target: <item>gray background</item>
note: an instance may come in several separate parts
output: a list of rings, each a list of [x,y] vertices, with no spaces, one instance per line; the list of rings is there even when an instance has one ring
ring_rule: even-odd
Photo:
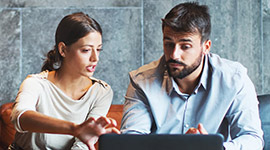
[[[137,68],[142,65],[157,59],[162,55],[162,41],[161,20],[172,7],[185,0],[68,0],[0,0],[0,105],[14,100],[16,96],[19,86],[28,74],[39,73],[43,61],[44,55],[54,46],[54,35],[57,25],[64,16],[71,13],[81,11],[87,13],[101,24],[104,32],[103,41],[103,49],[98,67],[94,76],[105,81],[111,85],[115,93],[113,103],[116,104],[123,104],[125,92],[129,81],[128,76],[128,72]],[[270,62],[270,42],[270,0],[197,0],[202,4],[206,4],[210,7],[210,11],[212,18],[212,35],[211,33],[212,46],[211,51],[218,54],[222,57],[238,61],[248,68],[248,73],[255,85],[258,94],[265,94],[270,93],[270,72],[269,68]]]

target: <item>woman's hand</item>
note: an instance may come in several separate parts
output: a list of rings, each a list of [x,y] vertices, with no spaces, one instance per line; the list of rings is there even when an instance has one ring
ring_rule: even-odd
[[[115,120],[110,118],[102,117],[101,117],[96,120],[95,119],[91,117],[86,121],[79,125],[75,125],[74,132],[74,136],[78,138],[84,143],[88,146],[89,150],[95,150],[94,144],[95,144],[98,139],[100,135],[108,133],[115,133],[120,134],[120,131],[116,128],[115,128],[117,124]]]

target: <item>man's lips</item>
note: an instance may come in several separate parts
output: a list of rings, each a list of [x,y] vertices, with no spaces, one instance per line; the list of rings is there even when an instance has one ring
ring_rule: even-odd
[[[184,66],[184,65],[177,63],[169,63],[169,66],[174,67]]]
[[[90,72],[94,72],[96,67],[96,65],[90,65],[92,66],[87,66],[86,69]]]
[[[166,62],[168,66],[173,67],[178,67],[182,66],[183,67],[187,65],[183,63],[183,62],[171,59]]]

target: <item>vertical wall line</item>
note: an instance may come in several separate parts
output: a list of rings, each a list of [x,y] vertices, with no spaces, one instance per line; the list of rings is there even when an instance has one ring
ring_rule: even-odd
[[[260,25],[261,23],[260,30],[260,35],[261,33],[260,37],[261,51],[261,60],[262,60],[260,65],[261,69],[261,73],[262,89],[262,93],[260,94],[265,94],[265,87],[264,83],[265,85],[264,78],[264,41],[263,32],[264,28],[263,21],[263,3],[262,1],[264,0],[260,0]]]
[[[19,65],[19,69],[20,73],[19,71],[20,79],[21,82],[22,80],[22,68],[23,70],[22,65],[23,54],[21,53],[23,53],[22,46],[23,45],[22,42],[22,31],[23,33],[22,28],[23,23],[22,20],[22,8],[19,8],[20,16],[20,56]]]
[[[144,65],[144,0],[141,0],[141,66]]]

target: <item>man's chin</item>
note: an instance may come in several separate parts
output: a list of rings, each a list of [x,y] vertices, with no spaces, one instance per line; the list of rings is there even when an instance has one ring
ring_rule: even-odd
[[[178,79],[182,79],[189,75],[189,73],[186,73],[185,70],[181,70],[177,69],[178,70],[169,70],[168,72],[170,77],[177,78]]]
[[[170,76],[176,78],[174,77],[178,77],[180,73],[180,70],[170,70],[168,71]]]

